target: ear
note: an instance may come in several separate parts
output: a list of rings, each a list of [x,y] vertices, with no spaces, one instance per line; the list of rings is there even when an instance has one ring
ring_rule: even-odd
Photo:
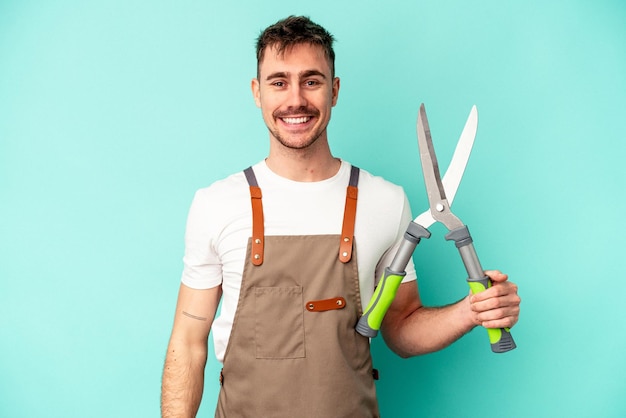
[[[333,80],[332,85],[332,106],[334,107],[337,103],[340,86],[340,78],[336,76]]]
[[[257,78],[253,78],[251,82],[251,88],[254,100],[255,100],[256,106],[260,108],[261,107],[260,94],[260,84]]]

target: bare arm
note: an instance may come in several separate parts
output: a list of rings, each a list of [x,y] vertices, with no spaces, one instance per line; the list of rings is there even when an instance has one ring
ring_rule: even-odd
[[[498,271],[487,271],[494,285],[483,292],[466,297],[454,304],[438,308],[423,307],[415,281],[402,284],[392,304],[383,321],[381,330],[387,344],[394,352],[403,357],[424,354],[442,349],[454,342],[477,325],[494,328],[511,327],[517,322],[519,315],[519,306],[521,301],[517,293],[517,285],[507,281],[508,277]]]
[[[204,370],[207,358],[207,340],[221,295],[221,286],[204,290],[193,289],[181,284],[179,292],[177,305],[172,334],[169,342],[162,379],[161,412],[163,418],[178,417],[195,417],[202,397],[204,381]]]

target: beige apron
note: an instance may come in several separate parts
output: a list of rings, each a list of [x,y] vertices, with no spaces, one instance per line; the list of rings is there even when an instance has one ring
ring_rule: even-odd
[[[253,236],[249,240],[238,305],[224,361],[216,417],[305,418],[379,417],[368,338],[355,332],[355,326],[362,311],[360,297],[356,255],[353,243],[359,168],[353,168],[347,194],[342,235],[284,236],[264,236],[261,193],[251,168],[245,171],[250,187],[253,210]]]

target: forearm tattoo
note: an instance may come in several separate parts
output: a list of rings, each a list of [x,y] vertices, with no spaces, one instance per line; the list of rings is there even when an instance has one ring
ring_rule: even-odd
[[[191,314],[185,311],[181,312],[186,316],[191,318],[194,319],[201,321],[206,321],[207,319],[207,318],[194,315]]]

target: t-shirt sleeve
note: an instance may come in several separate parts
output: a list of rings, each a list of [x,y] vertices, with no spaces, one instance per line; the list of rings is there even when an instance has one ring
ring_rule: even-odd
[[[196,289],[206,289],[216,287],[222,283],[222,265],[214,246],[214,234],[211,228],[210,201],[205,188],[196,192],[188,214],[185,236],[185,250],[183,260],[184,265],[181,282],[187,286]]]

